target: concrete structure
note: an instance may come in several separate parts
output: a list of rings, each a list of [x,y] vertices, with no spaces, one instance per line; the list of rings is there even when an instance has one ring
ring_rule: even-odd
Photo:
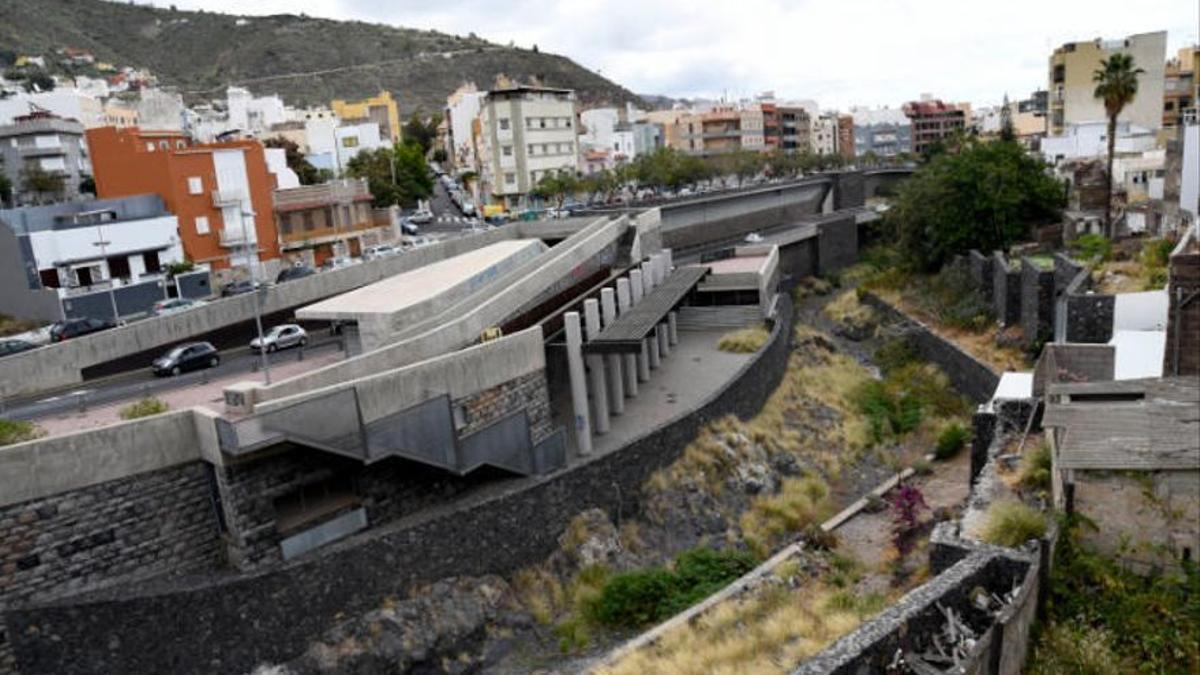
[[[690,115],[690,111],[678,109],[660,110],[647,112],[647,123],[659,125],[662,129],[662,147],[684,150],[686,145],[682,137],[682,130],[678,122],[684,117]]]
[[[904,104],[903,111],[910,121],[912,128],[912,151],[917,154],[924,154],[937,144],[951,138],[957,133],[964,130],[970,118],[969,112],[962,107],[939,100],[924,97],[920,100]]]
[[[854,128],[854,121],[852,116],[839,114],[837,117],[837,153],[847,160],[853,160],[856,155],[855,133]]]
[[[380,137],[390,144],[399,143],[402,137],[402,130],[398,104],[389,91],[382,91],[375,96],[358,101],[333,100],[330,105],[334,114],[347,123],[371,122],[377,125]]]
[[[372,198],[365,179],[340,179],[321,184],[276,190],[273,196],[276,222],[282,255],[291,262],[299,262],[318,267],[331,257],[338,256],[360,257],[363,248],[393,237],[392,229],[378,227],[372,218],[371,203]]]
[[[139,97],[136,105],[138,116],[138,124],[141,129],[159,131],[183,131],[186,126],[186,110],[180,94],[157,89],[144,89],[139,92]]]
[[[167,212],[161,199],[156,194],[121,199],[67,202],[46,206],[0,211],[0,273],[16,282],[3,284],[6,290],[0,300],[0,312],[12,316],[53,321],[68,315],[62,306],[76,296],[148,282],[163,282],[165,265],[183,260],[175,216]],[[116,299],[99,298],[101,306],[83,309],[70,315],[112,318],[111,306],[117,303]],[[137,311],[143,311],[155,300],[163,298],[165,291],[156,289]],[[122,308],[121,314],[133,314],[132,308]]]
[[[869,154],[879,157],[894,157],[900,154],[911,152],[911,138],[912,126],[907,116],[899,109],[884,108],[875,110],[855,109],[851,111],[854,123],[855,154],[860,158]]]
[[[371,351],[391,341],[401,330],[431,318],[465,298],[484,289],[508,272],[535,258],[548,249],[539,241],[518,239],[499,242],[407,272],[319,302],[296,311],[297,319],[315,321],[335,321],[355,324],[362,351]]]
[[[1066,43],[1050,54],[1048,73],[1049,109],[1048,136],[1060,136],[1072,125],[1106,120],[1103,102],[1094,96],[1095,85],[1092,74],[1100,68],[1101,60],[1117,53],[1126,53],[1133,57],[1134,65],[1146,71],[1138,77],[1138,92],[1133,102],[1122,111],[1119,120],[1153,131],[1161,129],[1163,121],[1164,85],[1167,33],[1161,31],[1131,35],[1122,39],[1108,40],[1097,38],[1091,41]]]
[[[578,150],[575,125],[576,115],[574,92],[570,90],[518,85],[489,91],[481,104],[480,115],[481,136],[480,141],[481,184],[484,194],[490,195],[493,200],[514,209],[525,204],[527,196],[543,177],[561,172],[575,173],[578,163]]]
[[[251,261],[276,261],[280,258],[279,239],[275,224],[272,193],[277,183],[268,169],[262,145],[258,141],[244,140],[194,146],[182,133],[106,127],[88,131],[88,142],[95,158],[94,166],[98,197],[110,198],[149,193],[158,194],[179,220],[179,232],[187,258],[197,263],[206,263],[218,270],[247,265]]]
[[[80,184],[82,177],[91,172],[91,165],[83,139],[84,125],[73,119],[66,119],[47,112],[36,112],[13,118],[12,123],[0,127],[0,155],[3,159],[2,167],[13,187],[13,195],[0,195],[0,203],[12,201],[17,205],[36,204],[81,198]]]

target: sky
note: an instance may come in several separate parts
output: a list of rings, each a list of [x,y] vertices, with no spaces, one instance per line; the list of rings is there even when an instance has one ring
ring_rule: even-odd
[[[314,0],[155,0],[155,4],[238,14],[304,13],[325,18],[358,20],[465,35],[472,32],[490,41],[563,54],[640,94],[659,94],[680,98],[747,98],[769,90],[781,99],[814,99],[824,108],[898,106],[927,92],[945,100],[987,105],[998,103],[1005,94],[1015,100],[1046,84],[1047,59],[1053,48],[1066,42],[1167,29],[1169,55],[1200,40],[1200,0],[737,0]]]

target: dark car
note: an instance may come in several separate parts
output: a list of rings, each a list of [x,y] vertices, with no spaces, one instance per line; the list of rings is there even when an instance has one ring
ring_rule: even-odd
[[[188,371],[216,367],[221,360],[215,347],[207,342],[195,342],[178,345],[152,363],[152,370],[157,375],[177,375]]]
[[[276,283],[281,283],[305,277],[316,274],[316,270],[311,267],[305,266],[292,266],[284,269],[280,271],[276,278]]]
[[[54,323],[50,330],[50,341],[59,342],[69,339],[113,328],[117,325],[110,320],[93,318],[76,318]]]
[[[261,286],[260,283],[249,280],[240,280],[229,283],[222,287],[221,292],[221,297],[227,297],[249,293]]]
[[[16,339],[8,339],[6,340],[0,340],[0,357],[6,356],[30,350],[35,349],[36,345],[24,340]]]

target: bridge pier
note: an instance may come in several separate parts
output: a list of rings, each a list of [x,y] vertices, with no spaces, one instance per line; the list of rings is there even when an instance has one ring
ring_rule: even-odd
[[[597,354],[588,354],[586,358],[591,384],[592,403],[595,411],[594,429],[597,434],[605,434],[610,430],[608,399],[604,362],[602,356]],[[599,305],[598,301],[592,297],[584,301],[585,314],[584,318],[588,341],[594,340],[599,335],[601,328]]]
[[[624,377],[624,391],[626,396],[630,398],[636,397],[638,393],[637,360],[637,356],[633,354],[623,354],[623,360],[622,373]],[[629,279],[624,277],[617,280],[617,301],[619,314],[623,315],[632,308],[631,284]]]
[[[572,396],[572,403],[574,415],[574,430],[577,448],[580,455],[589,455],[592,449],[590,417],[587,397],[585,371],[582,354],[582,336],[579,312],[567,312],[564,316],[564,320],[569,378]]]
[[[637,305],[645,294],[646,282],[646,277],[643,269],[635,269],[630,272],[631,290],[631,306]],[[650,377],[649,349],[647,340],[642,340],[641,351],[636,355],[637,365],[637,379],[641,382],[648,382]]]
[[[620,354],[609,354],[605,356],[608,381],[608,392],[610,396],[610,406],[614,415],[620,415],[624,413],[624,381],[622,375],[622,360]],[[601,290],[601,310],[604,327],[611,326],[616,319],[617,313],[614,288],[606,287]]]

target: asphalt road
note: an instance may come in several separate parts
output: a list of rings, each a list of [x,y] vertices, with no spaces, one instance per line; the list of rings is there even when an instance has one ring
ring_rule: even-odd
[[[185,387],[207,380],[233,374],[254,372],[261,363],[261,356],[245,347],[221,351],[221,363],[215,368],[185,373],[177,377],[161,377],[153,375],[148,362],[145,369],[124,373],[100,380],[86,381],[73,390],[52,395],[14,401],[0,402],[0,412],[5,418],[31,420],[89,406],[98,406],[129,399],[152,395]],[[312,341],[303,350],[304,354],[322,353],[338,348],[339,338],[327,338]],[[297,360],[300,356],[298,347],[267,354],[271,364]]]
[[[434,190],[430,202],[430,208],[435,217],[433,222],[419,226],[422,233],[443,232],[459,233],[463,230],[465,225],[464,221],[468,220],[450,198],[447,190],[438,177],[434,183]]]

